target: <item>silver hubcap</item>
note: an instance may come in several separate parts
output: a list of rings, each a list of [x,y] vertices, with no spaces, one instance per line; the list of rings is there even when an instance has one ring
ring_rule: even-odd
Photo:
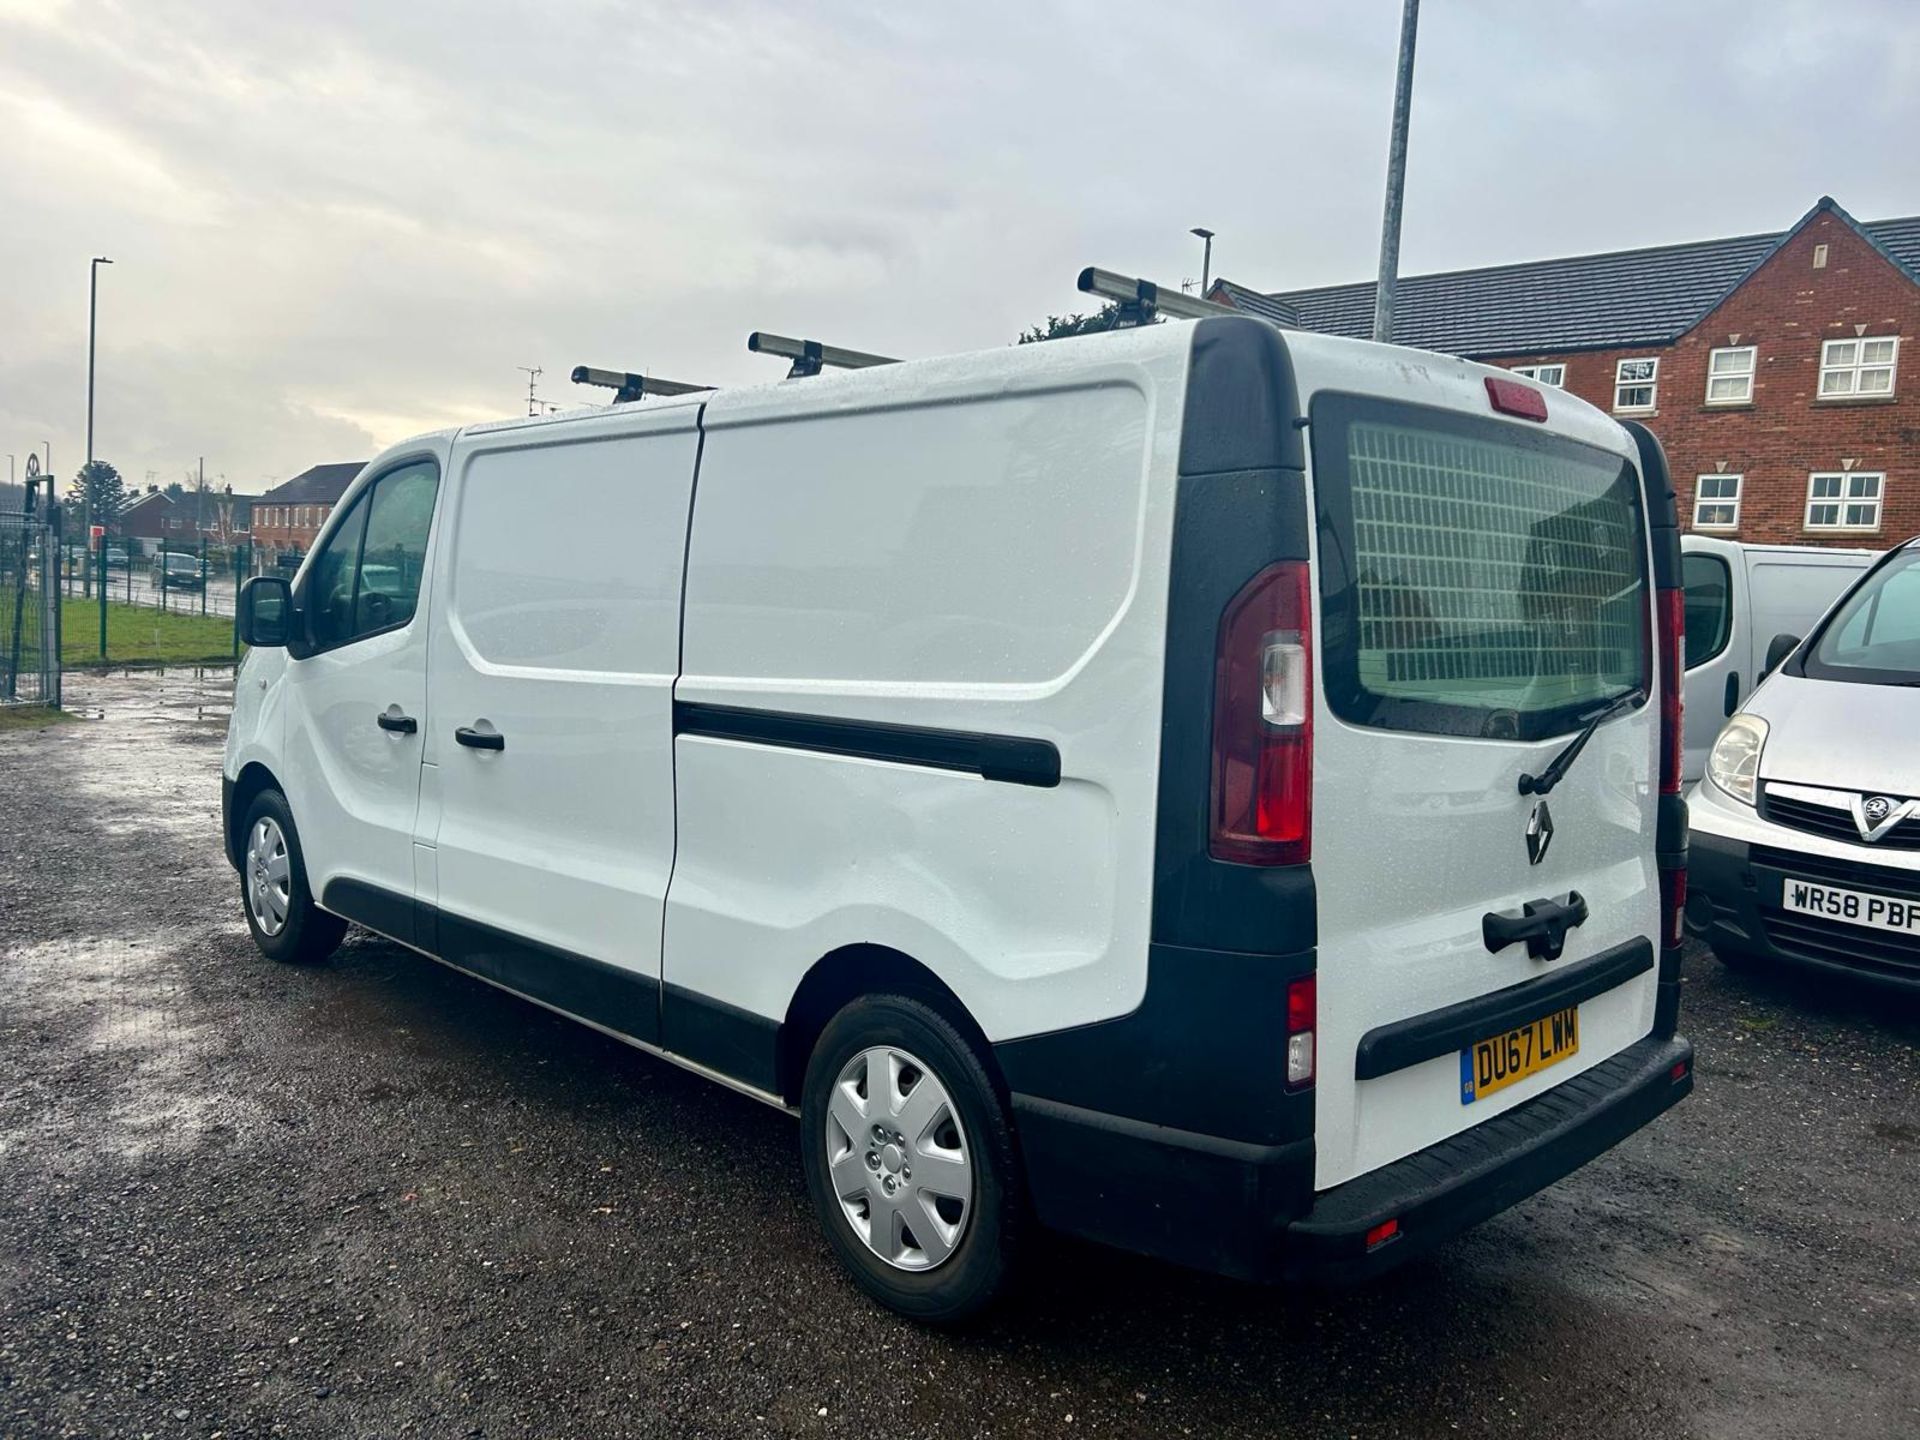
[[[910,1053],[891,1046],[865,1049],[848,1062],[835,1083],[824,1124],[830,1182],[849,1224],[872,1252],[896,1268],[917,1272],[934,1268],[950,1257],[962,1238],[973,1204],[973,1175],[967,1139],[948,1092],[932,1071]]]
[[[290,862],[285,837],[276,821],[264,816],[255,825],[250,833],[246,855],[246,893],[249,910],[262,933],[270,937],[277,935],[286,923],[290,907]]]

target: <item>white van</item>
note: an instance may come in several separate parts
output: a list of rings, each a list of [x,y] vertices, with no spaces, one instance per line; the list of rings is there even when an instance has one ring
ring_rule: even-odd
[[[225,759],[227,842],[257,946],[274,959],[319,960],[352,922],[800,1116],[804,1174],[831,1246],[870,1293],[911,1316],[948,1321],[980,1307],[1007,1276],[1029,1221],[1238,1277],[1364,1277],[1556,1180],[1672,1105],[1692,1088],[1691,1046],[1675,1033],[1686,814],[1679,793],[1680,554],[1671,492],[1656,443],[1567,394],[1454,358],[1300,333],[1232,316],[430,434],[382,455],[354,482],[295,580],[251,580],[238,619],[247,643]]]
[[[1769,668],[1767,654],[1776,636],[1806,634],[1841,592],[1880,555],[1878,551],[1810,546],[1756,545],[1690,533],[1681,539],[1686,611],[1684,783],[1691,784],[1703,776],[1708,753],[1726,718],[1733,716]]]

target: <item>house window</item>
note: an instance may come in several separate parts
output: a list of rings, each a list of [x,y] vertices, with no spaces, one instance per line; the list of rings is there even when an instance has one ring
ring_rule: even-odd
[[[1818,393],[1821,398],[1851,396],[1884,396],[1893,394],[1898,344],[1897,336],[1825,341],[1822,350]]]
[[[1885,474],[1872,472],[1814,473],[1810,478],[1806,525],[1808,530],[1879,530]]]
[[[1693,526],[1697,530],[1723,530],[1737,528],[1743,476],[1738,474],[1709,474],[1697,478]]]
[[[1714,348],[1710,353],[1706,397],[1706,403],[1710,405],[1744,404],[1752,401],[1756,354],[1756,346]]]
[[[1651,410],[1656,406],[1658,358],[1622,359],[1617,362],[1614,404],[1614,411],[1628,411]]]
[[[1564,388],[1566,367],[1563,363],[1515,366],[1510,368],[1517,375],[1536,380],[1541,384]]]

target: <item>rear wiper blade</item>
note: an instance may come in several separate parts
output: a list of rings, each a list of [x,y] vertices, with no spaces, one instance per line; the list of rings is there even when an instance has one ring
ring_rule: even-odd
[[[1644,689],[1636,687],[1621,694],[1589,715],[1579,733],[1537,776],[1525,773],[1519,777],[1518,788],[1521,795],[1545,795],[1563,778],[1600,725],[1646,698]]]

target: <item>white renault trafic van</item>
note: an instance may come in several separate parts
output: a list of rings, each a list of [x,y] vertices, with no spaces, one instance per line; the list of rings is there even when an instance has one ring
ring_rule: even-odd
[[[295,580],[251,580],[238,619],[247,643],[225,761],[227,842],[257,946],[274,959],[319,960],[352,922],[799,1115],[805,1177],[831,1245],[869,1292],[909,1315],[949,1320],[981,1306],[1007,1275],[1029,1221],[1242,1278],[1363,1277],[1511,1204],[1606,1149],[1689,1092],[1692,1049],[1676,1032],[1686,812],[1679,794],[1680,557],[1673,502],[1658,446],[1572,396],[1464,361],[1223,317],[427,435],[382,455],[354,482]]]

